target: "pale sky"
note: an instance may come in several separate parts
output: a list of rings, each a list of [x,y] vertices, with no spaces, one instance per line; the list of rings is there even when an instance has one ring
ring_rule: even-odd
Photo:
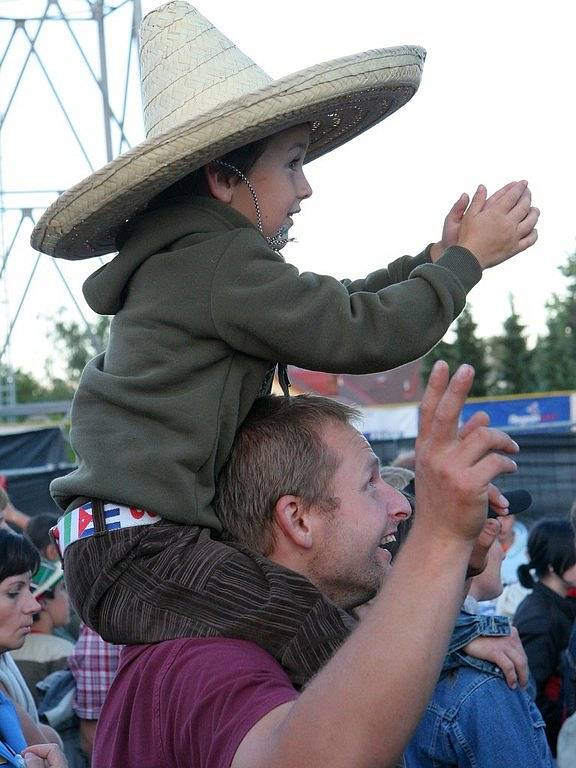
[[[197,8],[274,78],[322,61],[367,49],[406,44],[420,44],[429,51],[420,89],[408,105],[376,127],[306,168],[315,195],[304,204],[293,231],[299,242],[288,246],[284,256],[299,268],[354,279],[405,253],[415,253],[440,236],[444,216],[463,190],[471,193],[481,181],[492,191],[510,180],[525,178],[531,183],[534,204],[541,208],[538,243],[529,251],[488,273],[470,295],[470,305],[483,335],[497,334],[508,312],[508,293],[513,292],[517,309],[533,335],[544,329],[544,301],[564,284],[557,268],[576,245],[573,184],[576,169],[574,143],[576,69],[573,38],[576,16],[573,3],[557,0],[542,3],[529,0],[486,0],[482,4],[440,0],[414,0],[405,3],[367,0],[341,4],[326,1],[294,0],[285,4],[263,0],[198,0]],[[86,165],[63,128],[53,132],[41,106],[48,97],[43,89],[23,105],[22,116],[10,135],[5,131],[2,148],[4,186],[8,188],[6,163],[7,143],[20,140],[17,161],[25,166],[27,178],[40,174],[39,188],[50,187],[48,168],[64,172],[66,185],[87,174]],[[43,321],[36,316],[55,312],[60,305],[72,303],[55,280],[49,257],[42,257],[37,280],[13,335],[12,363],[34,371],[46,352]],[[15,272],[31,268],[35,255],[24,247],[16,255],[8,288],[8,310],[13,316],[23,278]],[[82,302],[79,285],[98,265],[97,260],[62,263]],[[88,89],[73,86],[75,71],[71,66],[68,76],[74,109],[91,113]],[[144,0],[143,13],[161,4]]]

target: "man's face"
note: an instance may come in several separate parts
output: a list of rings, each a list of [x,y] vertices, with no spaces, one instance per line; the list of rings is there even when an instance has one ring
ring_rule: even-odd
[[[382,546],[395,534],[399,522],[409,517],[411,512],[409,503],[402,494],[384,482],[380,477],[378,460],[365,438],[353,427],[334,423],[326,429],[323,436],[325,444],[338,456],[340,462],[332,481],[330,494],[339,500],[339,505],[332,513],[321,510],[313,511],[316,521],[312,558],[309,564],[309,578],[330,598],[341,607],[350,608],[365,602],[377,593],[390,566],[391,554]]]

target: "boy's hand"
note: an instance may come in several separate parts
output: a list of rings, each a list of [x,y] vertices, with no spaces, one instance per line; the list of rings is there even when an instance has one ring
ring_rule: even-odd
[[[489,268],[501,263],[509,258],[533,245],[537,239],[536,226],[540,212],[537,208],[531,207],[531,194],[526,181],[522,181],[508,184],[488,199],[484,185],[479,186],[466,212],[463,216],[458,235],[458,244],[469,249],[475,256],[483,269]]]
[[[450,380],[446,362],[438,361],[433,368],[421,404],[419,433],[416,445],[416,497],[418,501],[417,523],[426,521],[430,537],[439,537],[444,541],[458,539],[473,543],[485,525],[488,502],[495,494],[491,482],[498,474],[517,471],[515,462],[506,455],[518,452],[518,446],[507,433],[487,427],[485,416],[473,418],[471,425],[458,430],[458,419],[473,382],[474,372],[470,366],[462,365]]]
[[[469,196],[464,192],[450,210],[445,219],[443,228],[441,241],[433,244],[430,253],[432,262],[436,262],[443,254],[445,250],[449,247],[457,244],[462,219],[469,203]]]
[[[475,639],[462,648],[463,652],[480,659],[490,661],[501,669],[510,688],[514,689],[518,683],[525,688],[528,682],[528,665],[526,656],[516,628],[512,626],[510,636],[482,636]]]
[[[483,529],[475,543],[470,559],[467,574],[467,578],[471,578],[483,572],[486,566],[489,552],[500,531],[500,523],[497,519],[489,518],[486,521]]]

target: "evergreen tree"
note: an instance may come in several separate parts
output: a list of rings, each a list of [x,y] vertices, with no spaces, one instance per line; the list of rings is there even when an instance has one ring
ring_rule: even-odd
[[[576,390],[576,253],[569,256],[567,263],[559,268],[563,275],[569,280],[565,294],[560,296],[555,293],[547,305],[547,333],[543,338],[539,338],[535,350],[535,368],[538,386],[542,391],[569,390]]]
[[[425,386],[435,362],[438,360],[443,360],[447,362],[452,372],[457,366],[454,356],[454,345],[442,340],[428,353],[422,358],[422,362],[420,374],[423,383]]]
[[[471,364],[474,368],[476,373],[470,396],[475,397],[481,397],[487,395],[487,384],[488,366],[486,360],[486,346],[484,340],[476,335],[477,326],[473,319],[470,309],[466,307],[458,319],[456,325],[455,356],[458,364],[463,363]]]
[[[515,309],[512,295],[510,295],[510,314],[503,324],[503,335],[494,338],[491,343],[491,366],[493,377],[493,382],[490,386],[490,394],[519,394],[535,391],[536,385],[533,369],[533,352],[528,347],[525,332],[525,326],[520,322],[520,318]]]
[[[487,384],[488,366],[486,360],[486,345],[482,338],[476,336],[476,324],[473,319],[470,309],[466,307],[456,322],[455,331],[455,338],[452,344],[442,341],[430,352],[423,358],[422,369],[423,382],[426,382],[431,369],[436,360],[443,359],[448,363],[452,374],[460,364],[467,363],[473,366],[476,372],[474,383],[470,395],[474,397],[479,397],[487,395]]]

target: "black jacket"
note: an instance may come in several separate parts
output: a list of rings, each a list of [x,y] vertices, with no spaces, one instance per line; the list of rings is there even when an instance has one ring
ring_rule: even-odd
[[[525,598],[517,609],[513,623],[517,628],[528,659],[529,668],[537,689],[536,703],[540,710],[546,723],[549,743],[555,754],[557,736],[562,720],[562,707],[560,697],[560,673],[561,655],[568,645],[572,627],[576,619],[576,598],[562,597],[543,584],[537,583],[532,593]]]

